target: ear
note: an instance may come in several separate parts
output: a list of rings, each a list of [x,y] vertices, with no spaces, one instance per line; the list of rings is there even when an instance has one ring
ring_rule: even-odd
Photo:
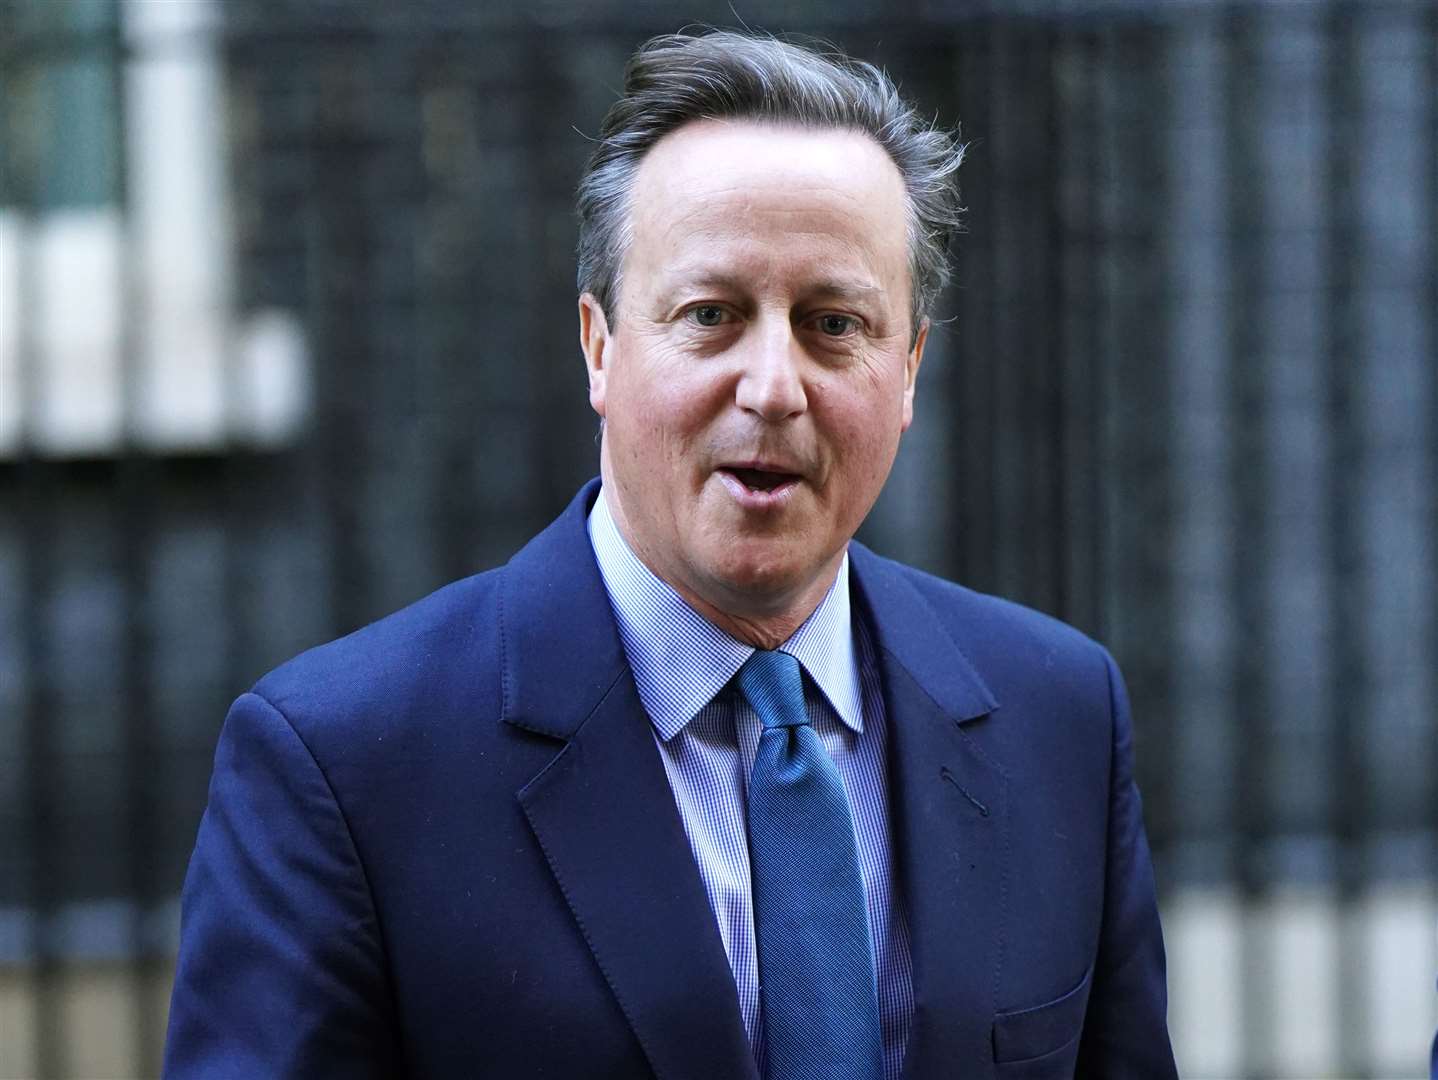
[[[610,335],[605,314],[598,300],[590,292],[585,292],[578,299],[580,344],[584,355],[588,376],[590,404],[593,409],[602,419],[605,415],[605,401]]]
[[[901,431],[907,431],[913,421],[913,406],[917,376],[930,327],[930,321],[926,316],[921,323],[913,345],[905,361],[905,382]]]

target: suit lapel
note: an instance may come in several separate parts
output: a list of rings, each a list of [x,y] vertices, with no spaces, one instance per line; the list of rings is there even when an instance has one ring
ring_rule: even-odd
[[[518,795],[558,883],[657,1076],[725,1080],[748,1075],[755,1068],[740,1017],[735,983],[645,715],[629,678],[619,680],[555,760]]]
[[[912,583],[891,565],[856,544],[850,546],[855,585],[876,634],[888,722],[892,833],[910,927],[915,1007],[905,1059],[905,1078],[951,1075],[984,1076],[992,1069],[991,1031],[1003,928],[1004,885],[1008,869],[1008,782],[1002,767],[981,750],[978,738],[998,704]]]
[[[657,1077],[726,1079],[754,1076],[754,1064],[742,1023],[734,981],[647,717],[638,698],[583,525],[598,484],[587,485],[562,518],[527,546],[506,569],[501,587],[505,721],[564,742],[554,759],[516,795],[583,935]]]

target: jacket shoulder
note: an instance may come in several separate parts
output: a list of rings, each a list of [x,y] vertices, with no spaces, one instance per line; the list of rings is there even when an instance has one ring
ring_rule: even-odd
[[[364,719],[375,725],[398,725],[421,710],[442,711],[451,700],[463,699],[471,709],[489,700],[498,701],[498,589],[502,567],[453,582],[406,607],[338,639],[307,650],[262,677],[252,690],[284,714],[303,736],[315,725],[348,724]]]
[[[912,671],[926,670],[931,685],[942,686],[946,680],[981,688],[971,696],[1002,710],[1010,718],[1019,715],[1085,717],[1106,729],[1120,679],[1107,651],[1085,634],[1055,618],[1011,601],[979,592],[859,548],[854,563],[877,634]]]
[[[889,570],[915,589],[964,651],[1003,655],[1017,649],[1021,655],[1042,657],[1046,668],[1067,662],[1088,666],[1108,656],[1104,647],[1083,632],[1055,617],[1005,598],[980,592],[916,568],[874,555]]]

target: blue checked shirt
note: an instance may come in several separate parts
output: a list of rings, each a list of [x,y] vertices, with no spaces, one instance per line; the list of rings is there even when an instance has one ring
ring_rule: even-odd
[[[730,681],[753,650],[708,622],[637,558],[618,530],[601,491],[588,520],[589,533],[640,698],[653,724],[656,741],[735,979],[742,1016],[762,1074],[764,1058],[746,826],[746,791],[761,731],[761,721]],[[851,618],[847,555],[832,586],[816,610],[780,648],[797,658],[806,672],[805,689],[808,718],[841,775],[853,816],[876,967],[886,1080],[899,1078],[914,1004],[909,929],[897,898],[890,841],[885,712],[872,644],[861,620]]]

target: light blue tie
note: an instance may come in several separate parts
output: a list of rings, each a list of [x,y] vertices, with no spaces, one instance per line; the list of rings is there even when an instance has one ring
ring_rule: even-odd
[[[738,673],[738,685],[763,723],[749,788],[748,818],[756,940],[766,1054],[766,1080],[882,1080],[882,1044],[872,952],[852,819],[840,776],[806,717],[800,663],[793,657],[781,652],[757,650]]]

